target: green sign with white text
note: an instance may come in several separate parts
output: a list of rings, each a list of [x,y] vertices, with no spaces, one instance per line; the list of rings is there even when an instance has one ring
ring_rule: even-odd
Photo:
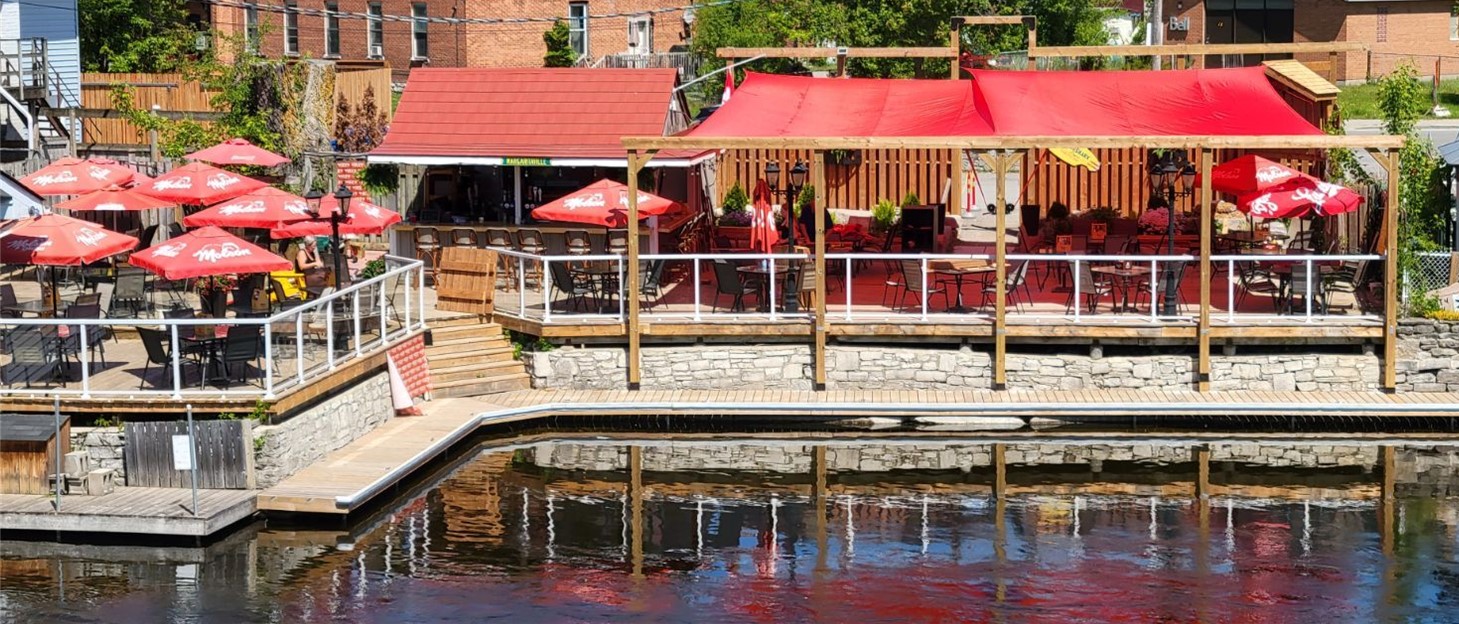
[[[503,157],[503,165],[508,166],[551,166],[551,161],[547,158],[521,157]]]

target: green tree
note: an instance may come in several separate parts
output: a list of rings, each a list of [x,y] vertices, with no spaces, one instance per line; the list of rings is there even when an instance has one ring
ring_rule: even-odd
[[[544,67],[572,67],[576,60],[576,54],[570,43],[570,32],[566,23],[562,20],[557,20],[550,29],[543,34],[543,40],[546,45],[547,50],[544,60]]]
[[[77,5],[81,60],[85,72],[168,72],[177,70],[198,52],[194,49],[196,32],[186,24],[187,13],[182,0],[79,0]]]

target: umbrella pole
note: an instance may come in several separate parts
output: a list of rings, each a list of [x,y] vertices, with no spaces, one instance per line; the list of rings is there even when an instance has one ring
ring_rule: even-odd
[[[339,231],[339,209],[332,212],[330,219],[333,259],[335,290],[337,291],[341,289],[342,281],[342,272],[341,263],[342,257],[340,248],[341,244],[341,239]]]

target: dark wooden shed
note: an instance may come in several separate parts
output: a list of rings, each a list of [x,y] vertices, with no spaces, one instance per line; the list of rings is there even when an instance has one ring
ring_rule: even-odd
[[[60,428],[61,448],[57,449],[55,420],[53,415],[0,414],[0,493],[21,494],[46,494],[49,490],[48,475],[55,472],[59,453],[63,454],[70,450],[70,426],[69,417],[63,417]]]

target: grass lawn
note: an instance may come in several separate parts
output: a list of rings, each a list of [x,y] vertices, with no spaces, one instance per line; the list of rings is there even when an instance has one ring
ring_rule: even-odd
[[[1344,119],[1376,119],[1381,117],[1378,102],[1378,85],[1373,83],[1342,87],[1338,100]],[[1459,117],[1459,78],[1440,82],[1439,103]],[[1426,86],[1431,85],[1431,81],[1426,81]]]

